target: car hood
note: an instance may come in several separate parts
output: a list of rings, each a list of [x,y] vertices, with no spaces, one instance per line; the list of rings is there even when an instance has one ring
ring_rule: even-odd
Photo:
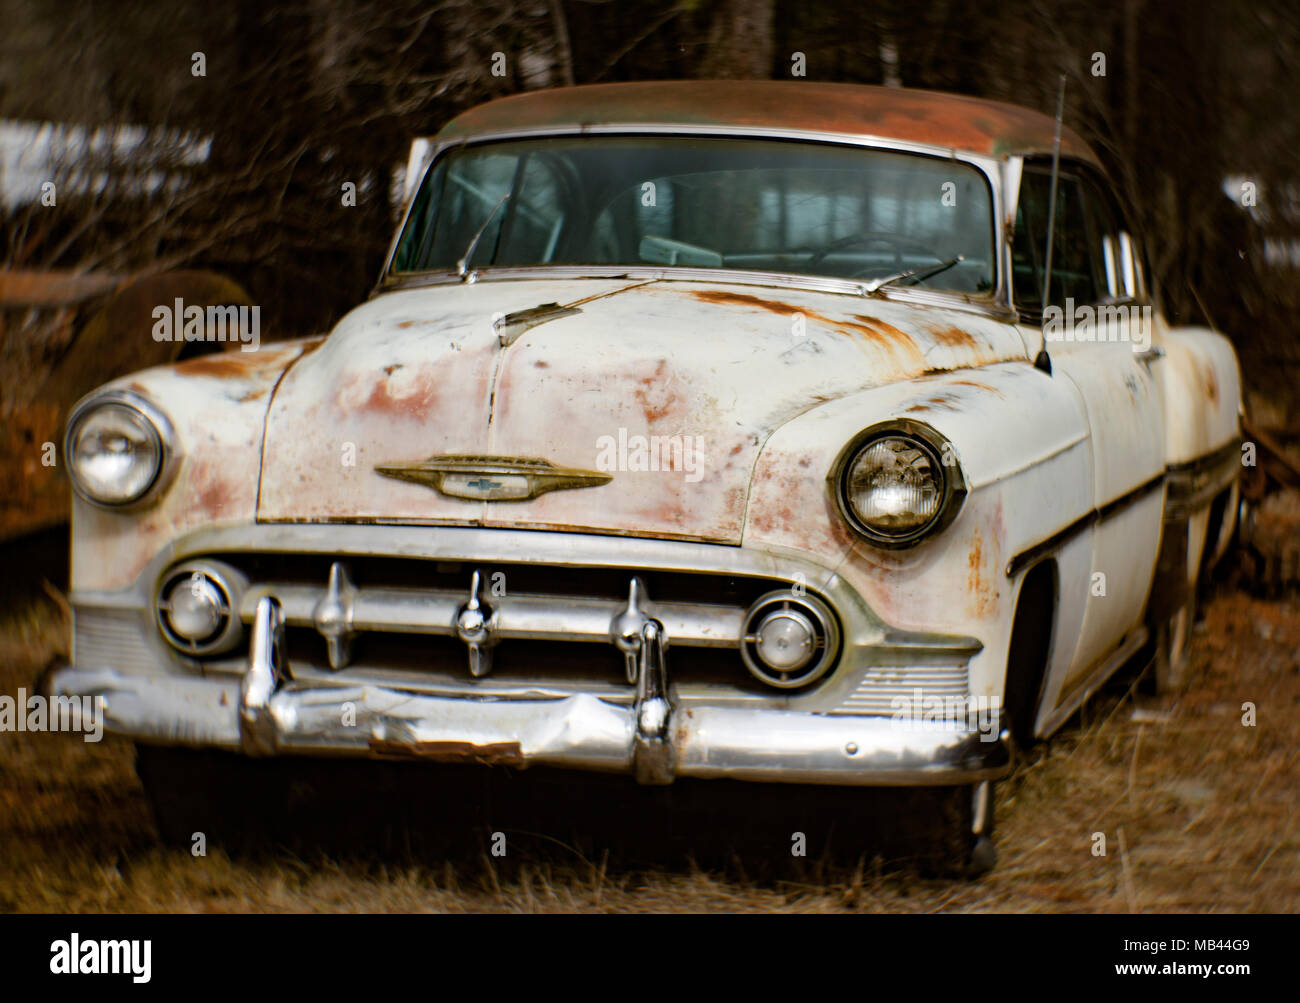
[[[1013,326],[964,310],[786,288],[676,280],[587,279],[494,281],[425,287],[381,294],[345,317],[324,344],[291,367],[276,390],[266,421],[258,513],[263,521],[393,521],[558,529],[740,543],[755,462],[771,432],[808,409],[862,389],[933,372],[1025,358],[1025,345]],[[519,470],[548,474],[529,482],[555,488],[527,499],[497,500],[475,496],[507,482],[511,463]],[[439,481],[450,468],[464,472]]]

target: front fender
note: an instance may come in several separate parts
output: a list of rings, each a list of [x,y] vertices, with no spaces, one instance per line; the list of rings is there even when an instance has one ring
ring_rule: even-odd
[[[785,424],[768,439],[757,462],[744,533],[745,546],[810,551],[852,585],[879,616],[897,628],[970,635],[986,646],[971,664],[971,690],[973,695],[1000,696],[1017,581],[1007,575],[1009,560],[1084,516],[1092,507],[1089,430],[1083,406],[1073,385],[1022,362],[937,374],[869,390],[825,404]],[[861,429],[899,417],[926,423],[951,442],[967,483],[967,497],[952,524],[907,550],[883,550],[856,536],[840,517],[828,479],[841,448]]]
[[[180,466],[164,494],[143,508],[122,511],[108,510],[73,496],[71,585],[74,592],[117,590],[129,586],[159,550],[185,532],[199,527],[254,520],[265,418],[276,384],[288,365],[317,343],[302,341],[247,352],[233,351],[203,356],[181,364],[152,368],[114,381],[87,396],[111,389],[125,389],[146,398],[166,414],[173,427]]]

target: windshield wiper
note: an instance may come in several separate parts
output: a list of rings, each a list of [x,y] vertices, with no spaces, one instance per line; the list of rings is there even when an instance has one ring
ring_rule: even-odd
[[[458,261],[457,274],[463,279],[467,277],[468,265],[482,236],[501,208],[510,198],[512,192],[507,192],[495,205],[483,223],[474,234],[462,258]]]
[[[919,280],[934,276],[953,267],[964,260],[964,256],[960,254],[949,260],[935,265],[924,266],[873,280],[862,287],[864,294],[871,294],[883,287],[910,278],[915,278]]]

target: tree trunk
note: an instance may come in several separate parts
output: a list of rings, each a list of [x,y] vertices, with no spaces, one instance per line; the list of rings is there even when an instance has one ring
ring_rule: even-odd
[[[714,11],[709,31],[706,55],[700,66],[699,77],[706,78],[766,79],[771,77],[773,60],[773,24],[774,0],[720,0]]]

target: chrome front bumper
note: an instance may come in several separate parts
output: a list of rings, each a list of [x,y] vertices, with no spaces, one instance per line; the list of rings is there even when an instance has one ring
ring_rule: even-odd
[[[217,747],[258,755],[349,755],[576,768],[628,773],[644,784],[667,784],[678,776],[865,786],[966,784],[997,778],[1010,770],[1010,748],[998,722],[895,720],[888,701],[928,685],[927,695],[966,695],[965,664],[982,646],[973,638],[896,631],[880,621],[840,579],[800,558],[681,543],[643,542],[504,531],[277,526],[194,534],[158,556],[133,589],[122,594],[74,594],[77,618],[73,665],[54,669],[46,684],[51,693],[102,697],[106,729],[148,742]],[[803,578],[831,598],[843,623],[846,669],[816,693],[747,698],[673,678],[668,642],[708,644],[733,633],[736,625],[671,602],[638,609],[637,589],[611,625],[611,608],[566,602],[560,636],[593,631],[625,653],[629,686],[574,688],[494,683],[488,651],[470,662],[471,682],[449,692],[395,679],[286,664],[285,627],[311,622],[329,639],[333,634],[293,588],[257,589],[243,614],[252,628],[246,655],[224,666],[168,665],[153,653],[161,643],[148,610],[165,569],[194,554],[262,549],[293,554],[318,552],[326,545],[340,554],[406,554],[432,560],[481,554],[485,561],[513,557],[560,565],[577,553],[593,565],[771,572],[787,581]],[[514,599],[505,622],[535,644],[557,633],[555,611]],[[349,590],[357,608],[344,618],[349,629],[378,627],[376,593],[343,588],[342,575],[332,573],[328,597]],[[482,632],[449,607],[426,629],[455,630],[473,653]],[[403,629],[411,629],[409,607],[429,619],[425,604],[399,603]]]
[[[109,669],[87,670],[67,667],[54,670],[47,685],[54,694],[102,696],[106,728],[144,741],[217,747],[257,754],[316,754],[391,757],[523,766],[531,764],[630,773],[645,783],[666,783],[677,777],[726,778],[754,781],[876,786],[961,784],[1001,777],[1011,768],[1006,733],[989,736],[962,727],[906,728],[888,718],[839,716],[760,708],[691,706],[672,711],[660,722],[648,698],[623,707],[586,694],[538,700],[475,700],[419,695],[379,686],[301,687],[289,681],[255,704],[249,686],[237,680],[125,675]]]

